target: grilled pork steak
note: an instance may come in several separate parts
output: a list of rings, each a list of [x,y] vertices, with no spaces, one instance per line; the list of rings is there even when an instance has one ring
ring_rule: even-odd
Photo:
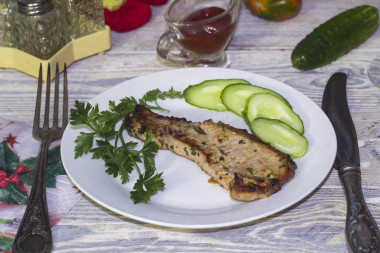
[[[166,149],[191,160],[198,164],[210,177],[224,188],[229,191],[232,199],[246,201],[267,197],[280,190],[282,185],[293,178],[296,165],[289,156],[278,151],[258,139],[244,130],[235,128],[221,122],[215,123],[210,120],[202,122],[195,122],[189,121],[184,118],[168,117],[157,114],[143,106],[137,105],[133,115],[126,117],[126,128],[129,135],[144,141],[146,131],[155,135],[154,141],[159,145],[160,149]]]

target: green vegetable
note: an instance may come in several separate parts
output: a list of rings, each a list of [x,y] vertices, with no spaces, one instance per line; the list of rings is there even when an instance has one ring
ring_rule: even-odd
[[[154,159],[159,147],[153,140],[154,136],[147,133],[146,140],[141,150],[136,150],[137,142],[126,142],[122,134],[124,130],[124,120],[126,115],[132,114],[137,104],[141,104],[152,110],[168,111],[158,105],[158,99],[163,100],[170,98],[182,98],[183,96],[181,92],[176,91],[172,89],[163,92],[157,89],[147,92],[142,98],[138,100],[133,97],[125,97],[117,104],[113,101],[109,101],[109,110],[103,111],[99,111],[98,105],[92,106],[91,104],[75,101],[75,108],[70,110],[70,123],[73,125],[86,125],[91,129],[90,133],[81,132],[76,139],[75,154],[75,158],[79,157],[89,152],[93,153],[92,159],[103,159],[107,168],[106,172],[115,177],[120,176],[123,184],[128,182],[130,173],[135,169],[138,171],[139,177],[133,188],[135,190],[131,192],[131,197],[135,204],[142,202],[147,203],[152,195],[165,186],[162,177],[162,173],[157,173]],[[144,173],[137,164],[143,162],[146,171]],[[115,129],[117,123],[123,120],[119,129]],[[96,136],[96,141],[97,147],[92,147]],[[152,101],[155,104],[151,105]],[[111,141],[115,142],[112,145]]]
[[[299,116],[289,107],[287,103],[273,95],[269,94],[261,93],[263,94],[255,94],[250,97],[248,101],[245,109],[243,113],[246,115],[246,118],[249,123],[257,118],[261,118],[276,119],[281,121],[293,128],[301,134],[303,134],[304,128],[303,123]]]
[[[284,153],[289,155],[293,158],[301,157],[306,153],[308,145],[308,140],[297,131],[281,121],[274,119],[258,118],[250,123],[250,128],[255,135],[263,141],[267,143]]]
[[[268,93],[273,95],[277,97],[282,100],[290,106],[284,97],[277,93],[272,90],[268,89],[258,86],[247,84],[231,84],[224,88],[221,94],[221,100],[226,107],[231,111],[242,117],[243,117],[242,111],[243,111],[246,105],[248,99],[251,95],[259,93]]]
[[[223,89],[228,85],[236,83],[245,83],[250,84],[246,80],[240,79],[216,79],[212,80],[207,80],[201,83],[194,85],[189,85],[184,91],[184,95],[186,102],[195,106],[211,110],[222,111],[226,111],[227,109],[221,100],[221,94]]]
[[[377,29],[379,20],[379,14],[377,8],[366,5],[362,5],[345,11],[332,18],[315,29],[301,41],[299,43],[294,49],[291,56],[291,59],[293,66],[301,70],[307,70],[316,68],[327,64],[333,61],[347,53],[351,50],[357,47],[369,38]]]

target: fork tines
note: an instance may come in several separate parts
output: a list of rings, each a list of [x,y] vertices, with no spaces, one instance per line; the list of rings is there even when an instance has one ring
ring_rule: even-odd
[[[52,129],[65,128],[68,122],[68,99],[67,76],[67,71],[66,64],[64,64],[64,72],[63,74],[64,78],[63,97],[62,118],[62,122],[61,127],[58,126],[59,118],[59,82],[59,66],[57,62],[56,66],[54,96],[54,101],[53,120]],[[42,128],[40,128],[40,117],[42,94],[42,83],[43,85],[42,76],[42,63],[40,65],[38,80],[37,96],[36,101],[35,114],[33,126],[33,135],[38,135],[37,131]],[[50,100],[51,80],[51,69],[49,63],[47,70],[46,94],[45,103],[45,111],[44,120],[43,124],[42,129],[49,129]]]

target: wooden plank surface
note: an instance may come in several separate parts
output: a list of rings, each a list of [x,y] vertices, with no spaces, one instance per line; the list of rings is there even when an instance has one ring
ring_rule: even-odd
[[[199,231],[183,229],[170,229],[137,222],[114,213],[84,197],[53,230],[54,243],[54,252],[309,252],[347,252],[344,232],[346,209],[345,198],[336,171],[332,170],[328,177],[313,193],[292,207],[266,218],[244,225],[226,229]],[[320,106],[325,85],[329,77],[338,70],[349,74],[348,85],[349,105],[358,134],[362,168],[363,191],[369,207],[375,219],[380,222],[380,90],[371,83],[367,75],[367,70],[372,60],[380,55],[380,30],[358,48],[329,65],[310,71],[302,72],[291,67],[290,57],[292,50],[298,42],[316,26],[344,10],[365,3],[380,6],[379,0],[317,0],[304,0],[302,10],[298,16],[285,22],[270,22],[254,17],[243,5],[237,31],[227,50],[233,60],[230,68],[248,71],[267,76],[283,82],[302,92]],[[112,33],[112,49],[104,54],[90,57],[74,63],[68,70],[70,90],[70,107],[77,100],[86,101],[115,85],[129,79],[158,71],[176,68],[158,58],[156,54],[156,43],[166,27],[163,16],[164,6],[152,7],[153,15],[149,23],[139,29],[125,33]],[[31,123],[35,99],[36,79],[14,70],[0,69],[0,118],[21,120]]]

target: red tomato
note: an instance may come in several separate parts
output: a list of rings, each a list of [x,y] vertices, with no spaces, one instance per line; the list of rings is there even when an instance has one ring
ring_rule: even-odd
[[[248,7],[253,13],[255,15],[267,20],[271,20],[280,21],[292,18],[298,14],[301,8],[302,4],[302,0],[245,0]]]

